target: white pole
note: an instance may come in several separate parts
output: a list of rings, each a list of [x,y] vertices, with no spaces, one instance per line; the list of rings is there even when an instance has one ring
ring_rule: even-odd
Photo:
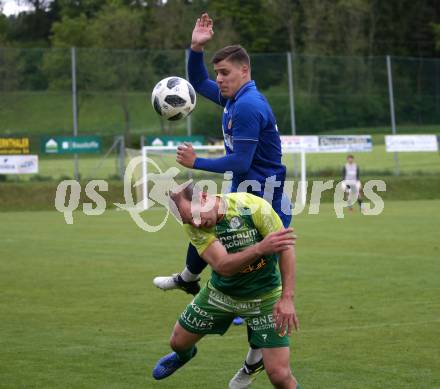
[[[147,151],[146,147],[142,147],[142,188],[143,204],[143,208],[145,211],[148,207],[148,196],[147,177],[148,172],[147,163]]]
[[[389,55],[387,55],[386,58],[387,67],[388,83],[389,94],[390,112],[391,118],[392,134],[396,136],[396,130],[395,111],[394,102],[393,83],[392,76],[391,59]],[[395,168],[395,175],[399,175],[400,173],[399,163],[398,156],[397,152],[394,152]]]
[[[301,151],[301,199],[302,205],[306,205],[306,192],[307,188],[306,183],[306,153],[303,151]]]
[[[290,117],[291,127],[291,131],[292,135],[296,135],[296,125],[295,110],[294,87],[293,79],[292,58],[292,53],[287,51],[287,66],[288,74],[289,96]],[[298,176],[297,161],[297,153],[292,153],[293,158],[294,176],[296,177]]]
[[[71,47],[71,66],[72,88],[72,100],[73,122],[73,135],[74,137],[78,136],[78,124],[77,101],[77,96],[76,73],[76,51],[75,47]],[[74,177],[78,182],[79,178],[78,154],[74,153]]]
[[[293,79],[292,60],[292,54],[293,53],[289,52],[287,53],[287,57],[289,88],[289,101],[290,111],[291,131],[292,135],[296,135],[296,125],[295,110],[294,89]]]

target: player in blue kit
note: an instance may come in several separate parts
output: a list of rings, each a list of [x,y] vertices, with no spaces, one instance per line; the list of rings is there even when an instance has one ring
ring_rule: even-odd
[[[283,198],[283,193],[286,169],[281,160],[282,155],[280,138],[275,117],[270,106],[265,98],[257,89],[255,83],[251,78],[250,60],[246,51],[240,45],[228,46],[218,51],[212,60],[217,77],[215,82],[209,78],[204,62],[204,46],[213,36],[213,21],[205,13],[197,21],[193,31],[188,66],[189,80],[197,92],[215,103],[224,107],[222,125],[226,155],[220,158],[212,159],[198,158],[191,145],[179,146],[177,153],[177,161],[184,167],[220,173],[233,172],[231,192],[248,192],[266,199],[280,217],[285,227],[289,226],[291,219],[291,212],[282,212],[290,209],[290,201]],[[199,282],[200,274],[207,265],[200,257],[191,243],[188,248],[186,266],[181,273],[166,277],[155,277],[154,284],[163,290],[180,289],[192,294],[197,294],[200,289]],[[261,350],[251,348],[246,359],[245,365],[238,373],[251,375],[262,370]]]

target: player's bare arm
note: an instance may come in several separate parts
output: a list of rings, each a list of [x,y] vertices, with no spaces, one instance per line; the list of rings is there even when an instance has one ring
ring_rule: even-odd
[[[191,49],[195,51],[203,51],[205,44],[210,40],[211,40],[214,34],[213,27],[213,21],[206,12],[200,16],[197,20],[195,26],[193,30],[191,44]]]
[[[296,263],[295,248],[292,246],[280,253],[280,257],[279,264],[282,282],[282,293],[280,299],[274,306],[273,313],[277,329],[282,336],[287,332],[290,336],[294,327],[297,331],[299,328],[299,322],[296,313],[294,303],[295,277],[295,267]]]
[[[268,234],[263,240],[254,245],[236,253],[228,253],[225,247],[219,241],[215,241],[209,246],[205,250],[201,255],[204,260],[219,274],[225,276],[230,276],[238,273],[241,269],[267,254],[278,253],[291,248],[295,243],[296,237],[292,234],[293,228],[289,228]]]

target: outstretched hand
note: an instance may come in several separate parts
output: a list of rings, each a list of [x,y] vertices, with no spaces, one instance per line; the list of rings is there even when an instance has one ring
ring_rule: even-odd
[[[213,27],[213,21],[207,13],[203,13],[197,20],[194,28],[192,34],[191,49],[195,51],[202,51],[206,43],[212,38],[214,34]]]

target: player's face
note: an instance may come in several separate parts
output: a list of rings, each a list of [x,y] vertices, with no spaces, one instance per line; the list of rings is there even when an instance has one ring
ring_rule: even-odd
[[[218,217],[216,205],[216,197],[212,196],[207,196],[206,193],[202,193],[200,199],[192,201],[182,201],[179,207],[179,212],[183,223],[192,225],[196,228],[209,228],[214,226],[217,222]]]
[[[230,98],[234,97],[237,92],[243,84],[250,80],[250,76],[249,67],[246,65],[224,60],[214,64],[214,69],[217,75],[216,80],[218,86],[219,86],[221,95],[226,98]]]

